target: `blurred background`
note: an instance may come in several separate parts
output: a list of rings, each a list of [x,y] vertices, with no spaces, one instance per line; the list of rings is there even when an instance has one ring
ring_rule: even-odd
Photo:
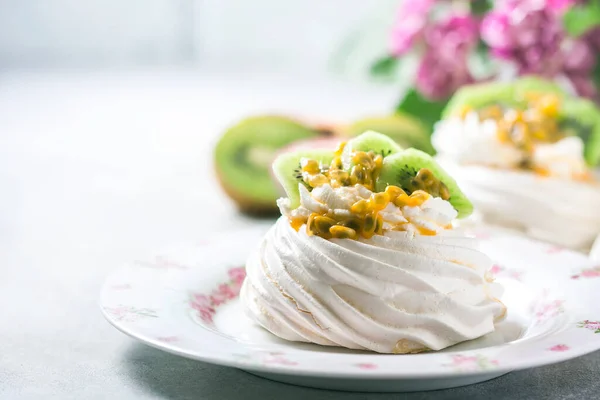
[[[351,36],[374,26],[384,33],[383,23],[391,24],[396,1],[382,0],[372,3],[355,0],[335,0],[324,2],[315,0],[282,2],[271,0],[260,0],[249,2],[241,0],[135,0],[124,3],[116,0],[96,1],[56,0],[49,2],[31,0],[21,2],[5,0],[0,3],[0,61],[5,68],[77,67],[170,66],[194,65],[228,71],[323,73],[331,62],[332,54]],[[373,40],[374,53],[385,48],[385,42]]]
[[[0,0],[0,183],[3,195],[0,204],[0,250],[12,259],[7,270],[35,267],[42,274],[93,274],[57,266],[90,262],[90,257],[111,268],[145,250],[208,233],[207,227],[219,231],[253,222],[241,217],[216,184],[213,169],[213,149],[220,133],[243,117],[257,113],[281,113],[314,120],[336,121],[391,110],[398,96],[397,86],[367,80],[369,63],[386,49],[385,32],[392,22],[396,1],[331,0],[256,1],[228,0],[88,0],[18,1]]]

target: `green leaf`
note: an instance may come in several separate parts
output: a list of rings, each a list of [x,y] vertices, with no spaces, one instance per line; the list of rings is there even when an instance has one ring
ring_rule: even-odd
[[[394,56],[388,55],[378,60],[371,66],[370,71],[371,75],[378,78],[383,78],[390,79],[394,77],[398,68],[400,64],[400,60]]]
[[[420,95],[414,88],[410,88],[396,107],[396,111],[410,114],[419,119],[428,129],[428,133],[431,134],[434,125],[441,117],[442,112],[447,103],[447,100],[435,101],[429,100]]]
[[[575,37],[578,37],[584,34],[591,29],[599,25],[600,25],[600,2],[595,1],[591,1],[586,4],[573,7],[566,12],[563,17],[563,25],[568,34]]]
[[[482,16],[492,9],[493,5],[491,1],[485,0],[474,0],[471,4],[471,10],[472,14],[479,16]]]

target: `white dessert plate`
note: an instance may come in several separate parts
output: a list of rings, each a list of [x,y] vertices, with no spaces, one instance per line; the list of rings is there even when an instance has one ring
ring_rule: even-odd
[[[284,341],[253,324],[244,314],[237,296],[245,275],[244,260],[266,230],[259,228],[235,232],[200,243],[172,247],[153,256],[135,261],[119,269],[108,278],[102,290],[100,304],[106,319],[119,330],[149,345],[168,352],[206,362],[238,368],[269,379],[299,385],[340,390],[381,392],[430,390],[460,386],[488,380],[512,371],[559,362],[600,349],[600,266],[583,255],[501,231],[482,228],[473,231],[481,240],[481,248],[494,259],[493,273],[506,289],[501,300],[508,306],[508,318],[498,325],[495,333],[439,351],[410,355],[389,355]]]

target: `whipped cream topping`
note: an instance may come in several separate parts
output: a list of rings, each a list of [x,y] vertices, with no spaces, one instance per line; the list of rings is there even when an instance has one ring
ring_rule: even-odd
[[[487,272],[492,264],[491,260],[477,249],[476,239],[466,237],[458,230],[447,230],[444,235],[428,236],[413,235],[409,232],[388,231],[383,235],[376,235],[369,239],[325,239],[318,236],[309,236],[303,228],[296,232],[290,225],[286,217],[281,217],[273,228],[269,231],[258,249],[247,261],[247,278],[242,288],[241,298],[250,317],[272,333],[284,339],[357,349],[365,349],[383,353],[412,353],[430,349],[438,350],[466,340],[477,338],[494,330],[494,322],[502,318],[506,309],[494,296],[499,288],[489,282]],[[340,201],[341,193],[333,201]]]
[[[492,119],[480,120],[477,112],[471,111],[463,118],[457,116],[438,122],[432,137],[432,143],[439,156],[461,165],[480,165],[499,168],[512,169],[519,169],[521,163],[527,159],[527,153],[510,143],[504,143],[498,138],[496,121]],[[580,179],[585,176],[588,170],[584,158],[584,144],[580,137],[568,137],[551,144],[536,144],[533,151],[533,155],[531,160],[533,169],[545,175],[567,179]]]
[[[551,144],[540,144],[535,147],[533,154],[533,164],[535,167],[551,176],[565,179],[580,178],[585,177],[588,172],[588,168],[583,158],[584,150],[584,143],[580,137],[567,137],[555,143]]]
[[[437,197],[429,197],[424,203],[418,206],[408,206],[398,207],[390,202],[379,214],[383,219],[383,230],[397,230],[406,231],[412,236],[426,233],[430,235],[441,234],[452,228],[452,222],[457,216],[457,212],[449,202]],[[348,218],[352,216],[351,206],[360,200],[366,200],[370,198],[373,192],[359,184],[352,186],[333,188],[328,184],[321,185],[309,192],[303,184],[299,184],[300,200],[300,206],[294,210],[290,209],[289,199],[281,198],[277,202],[282,214],[290,219],[299,218],[307,218],[313,213],[323,214],[328,213],[337,217]]]
[[[488,221],[522,230],[532,237],[575,249],[588,249],[600,230],[600,213],[597,208],[600,203],[600,184],[549,178],[526,171],[497,169],[480,166],[465,166],[448,159],[438,158],[438,162],[459,182],[462,189]]]
[[[499,139],[497,133],[498,126],[496,120],[488,119],[481,121],[478,114],[473,111],[467,114],[464,119],[459,117],[452,117],[438,122],[432,135],[431,139],[434,147],[440,155],[451,159],[460,164],[476,164],[502,168],[516,168],[524,159],[525,155],[510,143],[502,143]]]

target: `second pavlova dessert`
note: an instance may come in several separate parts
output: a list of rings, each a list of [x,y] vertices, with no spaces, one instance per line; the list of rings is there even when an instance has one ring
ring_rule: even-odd
[[[451,177],[442,170],[429,155],[414,149],[404,150],[386,136],[368,131],[333,151],[301,152],[281,155],[274,163],[274,173],[286,190],[287,197],[277,201],[282,215],[247,262],[247,278],[242,289],[241,298],[250,317],[270,332],[283,339],[387,353],[414,353],[429,350],[437,350],[493,332],[496,324],[507,312],[497,297],[499,287],[492,283],[488,274],[493,262],[477,248],[477,239],[466,236],[453,222],[472,213],[472,206]]]
[[[511,83],[498,82],[475,85],[461,89],[450,102],[444,113],[444,119],[438,123],[432,137],[432,142],[438,153],[438,161],[454,176],[477,207],[491,223],[499,223],[524,230],[531,236],[561,245],[579,249],[588,248],[600,231],[600,185],[591,168],[600,162],[600,113],[594,104],[588,100],[569,96],[552,83],[534,78],[523,78]]]

